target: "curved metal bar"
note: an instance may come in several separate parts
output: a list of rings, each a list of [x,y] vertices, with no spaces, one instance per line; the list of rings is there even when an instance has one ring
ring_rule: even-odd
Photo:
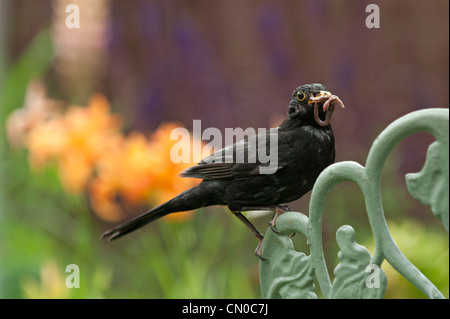
[[[325,169],[320,175],[316,182],[312,191],[310,203],[310,212],[309,216],[310,220],[308,232],[308,236],[310,245],[310,250],[312,261],[315,267],[316,275],[322,293],[325,298],[330,298],[331,294],[331,281],[329,276],[323,251],[322,236],[322,221],[324,208],[328,195],[335,186],[343,181],[353,181],[360,187],[366,179],[364,168],[359,163],[349,161],[334,164]]]
[[[304,291],[308,292],[312,266],[321,290],[325,298],[332,298],[332,286],[323,252],[322,233],[323,210],[328,196],[332,189],[342,181],[351,181],[357,184],[363,193],[369,221],[375,240],[375,252],[369,263],[381,266],[383,259],[387,261],[403,276],[430,298],[445,298],[442,294],[402,253],[394,241],[387,226],[381,198],[381,174],[387,157],[400,141],[412,134],[424,131],[429,133],[436,137],[436,141],[428,148],[427,161],[421,173],[407,174],[406,178],[408,188],[411,194],[427,205],[431,205],[433,213],[441,220],[448,232],[448,197],[449,125],[449,109],[425,109],[408,114],[395,121],[390,125],[378,136],[369,152],[365,167],[355,162],[341,162],[331,165],[322,172],[316,182],[312,191],[310,202],[309,222],[304,214],[301,220],[295,221],[297,213],[290,213],[289,218],[280,218],[279,228],[284,233],[301,228],[303,234],[307,224],[307,236],[310,246],[310,262],[307,256],[301,256],[301,260],[305,262],[302,267],[296,268],[308,272],[309,279],[302,286]],[[447,196],[447,201],[442,204],[442,199],[438,196],[432,202],[428,199],[430,192],[437,189],[443,197]],[[327,113],[324,123],[331,118],[331,113]],[[288,295],[289,288],[283,288],[284,295]],[[272,281],[277,282],[278,278],[271,274]],[[428,184],[438,188],[427,189]],[[291,243],[284,248],[289,252]],[[289,287],[296,287],[290,280]],[[284,254],[277,247],[278,254]],[[315,100],[315,113],[318,104]],[[330,101],[326,107],[333,106]],[[268,239],[266,244],[270,244],[270,235]],[[288,258],[284,262],[290,261],[295,262]],[[289,224],[283,225],[284,220]],[[375,296],[382,297],[383,293]],[[426,181],[425,186],[420,183]]]

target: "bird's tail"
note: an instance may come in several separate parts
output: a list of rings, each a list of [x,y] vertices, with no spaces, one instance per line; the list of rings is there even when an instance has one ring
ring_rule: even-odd
[[[143,214],[132,219],[125,223],[118,226],[117,227],[103,233],[101,238],[108,238],[108,242],[113,240],[121,237],[142,227],[149,223],[150,223],[170,213],[170,211],[165,210],[164,204],[150,210]]]
[[[190,189],[182,193],[170,200],[140,215],[121,225],[102,234],[102,238],[108,238],[109,241],[119,238],[144,226],[154,221],[171,213],[185,211],[207,206],[208,204],[204,199],[209,197],[204,193],[206,188],[201,186],[201,183],[200,185]]]

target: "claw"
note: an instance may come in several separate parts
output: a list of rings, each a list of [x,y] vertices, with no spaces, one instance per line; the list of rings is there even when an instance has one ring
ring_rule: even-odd
[[[274,216],[271,220],[269,223],[269,227],[270,227],[272,231],[278,234],[281,234],[281,231],[280,233],[277,229],[276,231],[275,226],[276,226],[275,221],[277,219],[273,218],[275,217],[275,213]]]
[[[236,212],[232,211],[235,215],[237,217],[248,227],[258,240],[258,245],[255,251],[255,255],[261,260],[263,261],[267,260],[266,258],[262,257],[262,244],[264,237],[256,228],[251,222],[247,220],[247,218],[239,212]]]
[[[278,216],[286,212],[290,211],[290,209],[288,206],[280,205],[275,208],[275,211],[273,216],[269,223],[269,228],[270,226],[271,230],[278,234],[282,234],[280,232],[275,229],[276,223]]]
[[[259,242],[257,248],[255,250],[255,254],[261,261],[265,261],[269,259],[263,257],[262,254],[262,246],[263,238],[262,238],[258,240],[260,241]]]

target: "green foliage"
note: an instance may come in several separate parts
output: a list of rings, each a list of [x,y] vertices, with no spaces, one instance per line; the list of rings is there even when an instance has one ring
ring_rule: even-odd
[[[30,80],[43,75],[48,69],[52,58],[51,40],[49,30],[45,30],[38,34],[27,50],[10,70],[0,97],[0,175],[2,184],[0,198],[0,298],[207,298],[258,298],[260,294],[257,277],[257,260],[252,254],[256,243],[246,229],[234,221],[232,216],[219,209],[220,214],[213,214],[214,210],[199,212],[189,223],[177,224],[162,221],[124,239],[110,244],[100,240],[100,234],[110,226],[100,222],[91,212],[87,201],[84,197],[67,194],[61,187],[55,167],[49,167],[39,172],[29,170],[26,151],[9,149],[4,138],[4,123],[9,112],[23,104],[26,87]],[[66,288],[65,281],[68,274],[65,270],[68,264],[77,264],[80,269],[80,288]]]
[[[214,210],[199,211],[191,221],[181,224],[168,222],[163,220],[117,242],[109,243],[100,240],[100,233],[109,226],[101,224],[89,210],[87,202],[83,198],[65,194],[59,184],[54,170],[50,168],[39,174],[25,174],[26,163],[23,159],[10,164],[9,175],[17,177],[16,184],[7,190],[9,197],[4,208],[0,225],[0,266],[1,298],[48,298],[52,297],[65,298],[259,298],[259,288],[257,280],[257,259],[251,254],[256,243],[246,229],[235,222],[232,216],[223,210],[214,215]],[[65,266],[75,264],[80,267],[81,279],[79,290],[65,288]]]
[[[16,181],[6,189],[7,195],[0,224],[0,298],[204,298],[260,298],[257,274],[257,260],[252,253],[256,244],[252,236],[224,210],[220,209],[197,212],[191,221],[184,223],[172,223],[162,220],[116,242],[108,243],[100,240],[100,235],[108,226],[99,222],[90,211],[85,198],[66,194],[60,185],[54,169],[49,168],[38,174],[29,172],[25,160],[25,153],[13,155],[14,159],[8,163],[8,175]],[[65,269],[70,263],[80,266],[80,288],[68,289],[65,285],[66,276]]]
[[[448,236],[442,227],[431,226],[425,225],[413,219],[401,222],[387,223],[395,241],[401,250],[407,257],[443,294],[447,298],[449,298],[449,245]],[[388,283],[385,298],[396,298],[409,299],[426,298],[424,294],[396,271],[387,262],[383,262],[382,268],[385,272],[388,279]],[[373,248],[373,240],[364,245],[370,248],[369,249]]]
[[[43,75],[48,71],[52,59],[53,53],[50,30],[44,29],[36,35],[36,36],[17,62],[8,70],[6,80],[4,86],[0,88],[0,152],[6,147],[4,137],[5,132],[4,127],[5,119],[10,111],[21,106],[24,99],[26,89],[30,81]]]

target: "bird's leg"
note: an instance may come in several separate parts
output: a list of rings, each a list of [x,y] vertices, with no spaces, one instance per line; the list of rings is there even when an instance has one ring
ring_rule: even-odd
[[[276,223],[278,216],[286,212],[290,211],[290,208],[287,206],[283,205],[279,205],[275,207],[274,215],[273,216],[269,223],[269,226],[275,233],[280,234],[280,232],[275,229]]]
[[[262,244],[264,237],[258,230],[244,215],[239,212],[232,211],[235,215],[235,216],[239,218],[255,236],[258,240],[258,245],[255,251],[255,255],[261,260],[263,261],[267,260],[266,258],[262,257]]]
[[[275,212],[269,223],[269,226],[275,233],[280,234],[280,232],[275,229],[276,223],[278,216],[286,212],[290,211],[290,208],[286,205],[277,205],[275,206],[254,207],[242,207],[241,210],[244,211],[253,211],[258,210],[267,211],[271,211]]]

